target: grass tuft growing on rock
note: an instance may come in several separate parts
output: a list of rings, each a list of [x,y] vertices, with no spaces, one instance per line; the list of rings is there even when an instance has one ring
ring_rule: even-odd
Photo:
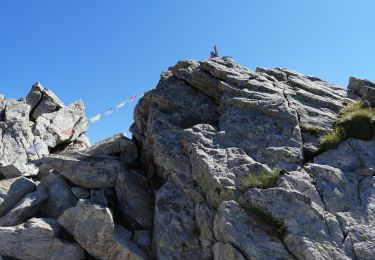
[[[321,128],[307,123],[301,123],[300,126],[301,130],[307,132],[316,134],[319,133],[320,133],[325,130]]]
[[[320,138],[320,147],[323,151],[336,148],[342,141],[348,138],[354,138],[364,140],[368,140],[372,138],[374,125],[373,127],[372,119],[375,115],[375,110],[371,107],[369,103],[363,100],[359,100],[350,104],[346,107],[340,110],[339,114],[334,124],[334,127],[332,131],[327,133]]]
[[[343,129],[339,128],[335,128],[334,130],[323,135],[320,139],[320,148],[324,151],[337,148],[341,142],[345,137],[345,135]]]
[[[280,171],[278,170],[273,170],[271,173],[267,172],[262,172],[258,174],[248,175],[240,179],[239,183],[240,185],[240,189],[245,191],[246,190],[250,188],[270,188],[275,186],[278,179],[280,175]]]

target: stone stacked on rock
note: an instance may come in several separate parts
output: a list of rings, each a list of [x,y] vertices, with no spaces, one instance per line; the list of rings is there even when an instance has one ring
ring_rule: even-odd
[[[85,134],[87,129],[83,103],[78,101],[66,107],[51,91],[38,84],[34,85],[25,100],[0,99],[0,256],[5,258],[32,259],[216,259],[372,259],[375,254],[375,184],[375,136],[368,140],[345,138],[335,147],[327,151],[322,151],[320,138],[333,130],[343,108],[359,97],[374,106],[371,92],[374,84],[368,81],[351,78],[348,91],[314,77],[306,76],[284,68],[248,70],[227,57],[215,57],[206,61],[181,61],[163,73],[157,87],[146,93],[135,108],[132,140],[120,133],[91,146]]]

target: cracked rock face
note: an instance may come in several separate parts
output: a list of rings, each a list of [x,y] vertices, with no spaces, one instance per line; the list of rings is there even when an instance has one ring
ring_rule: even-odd
[[[336,148],[326,151],[320,149],[320,137],[332,130],[340,110],[359,97],[374,105],[373,82],[351,78],[347,90],[313,77],[282,68],[258,68],[252,71],[239,65],[230,58],[217,58],[204,61],[181,61],[161,74],[161,79],[155,88],[145,94],[135,108],[132,140],[119,133],[91,146],[85,134],[88,128],[83,103],[79,100],[66,107],[53,92],[36,83],[26,98],[18,100],[0,98],[0,258],[35,259],[226,259],[374,259],[375,246],[375,134],[372,140],[345,139]]]
[[[156,188],[153,237],[156,257],[162,259],[182,259],[198,257],[220,259],[371,259],[374,249],[373,231],[370,226],[374,218],[372,207],[374,157],[375,141],[346,140],[336,149],[322,153],[319,148],[319,138],[331,130],[340,110],[355,97],[344,89],[314,77],[306,76],[290,70],[278,68],[274,69],[258,68],[255,72],[242,67],[229,58],[214,58],[207,61],[182,61],[162,73],[160,81],[155,89],[145,94],[136,107],[134,116],[135,122],[131,129],[139,150],[139,159],[144,170],[148,171]],[[258,188],[253,182],[254,178],[270,174],[275,171],[283,173],[273,186]],[[188,252],[195,246],[194,237],[200,241],[195,257]],[[369,95],[362,93],[361,97],[371,102]],[[191,220],[192,208],[195,219]],[[166,234],[165,230],[173,231]]]

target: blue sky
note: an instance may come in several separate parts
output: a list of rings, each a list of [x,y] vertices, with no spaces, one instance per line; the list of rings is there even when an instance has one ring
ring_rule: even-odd
[[[334,0],[259,0],[255,1],[245,0],[228,1],[220,0],[159,1],[93,0],[67,0],[61,1],[39,0],[0,1],[0,93],[10,98],[19,98],[25,96],[34,82],[39,81],[46,87],[51,89],[67,104],[81,98],[85,103],[87,116],[101,112],[132,95],[149,90],[157,84],[161,72],[182,59],[206,59],[213,45],[217,45],[220,54],[231,56],[239,63],[253,69],[259,66],[268,67],[285,67],[318,77],[345,87],[350,75],[375,81],[375,0],[342,1]],[[132,120],[133,104],[115,112],[90,127],[88,135],[93,143],[118,132],[127,132]]]

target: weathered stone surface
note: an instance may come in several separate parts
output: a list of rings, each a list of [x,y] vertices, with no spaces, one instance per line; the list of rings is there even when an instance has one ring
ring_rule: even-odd
[[[0,226],[14,226],[22,223],[33,216],[37,213],[41,205],[47,198],[48,195],[47,190],[43,185],[38,185],[36,191],[28,194],[19,201],[7,214],[0,218]]]
[[[45,88],[39,83],[35,83],[32,87],[29,93],[26,98],[26,103],[31,106],[32,110],[32,112],[30,116],[33,120],[35,120],[41,115],[45,113],[49,113],[54,112],[63,107],[64,107],[64,105],[60,99],[51,91]]]
[[[245,259],[241,253],[228,243],[216,242],[213,248],[214,254],[214,260],[245,260]]]
[[[87,153],[91,155],[120,155],[122,159],[123,159],[125,163],[133,163],[136,159],[138,155],[137,147],[134,142],[126,137],[123,133],[120,133],[99,142],[95,144],[85,151]]]
[[[267,233],[267,228],[269,231],[273,227],[267,227],[255,218],[255,214],[251,215],[244,210],[236,201],[225,201],[220,206],[215,217],[214,226],[215,237],[218,241],[232,244],[236,248],[248,259],[287,259],[292,257],[287,251],[282,242],[276,236],[272,236]]]
[[[198,233],[194,217],[194,203],[186,194],[179,189],[173,181],[167,181],[162,188],[157,191],[155,206],[154,229],[154,245],[156,248],[156,257],[159,259],[202,259],[202,254],[198,237]]]
[[[132,241],[136,244],[142,249],[147,252],[151,253],[150,248],[151,250],[152,242],[151,232],[147,230],[136,230],[133,232]]]
[[[79,203],[76,207],[66,210],[62,216],[57,220],[67,231],[73,235],[75,239],[85,250],[96,258],[113,260],[118,259],[147,259],[147,257],[142,250],[137,247],[130,239],[131,234],[120,226],[114,224],[112,215],[109,209],[101,207],[97,205],[92,205],[84,203]]]
[[[319,146],[319,138],[331,129],[340,110],[359,97],[373,102],[372,95],[373,83],[351,78],[349,91],[314,77],[306,76],[284,68],[267,69],[259,68],[254,72],[241,66],[228,57],[217,57],[204,61],[182,61],[162,73],[158,86],[143,96],[135,109],[132,141],[119,134],[91,146],[85,134],[87,127],[83,104],[79,101],[66,107],[49,91],[36,84],[26,99],[15,100],[0,98],[0,179],[26,175],[42,182],[38,187],[47,186],[48,199],[39,201],[31,191],[19,188],[20,194],[14,198],[8,187],[0,193],[6,207],[0,220],[14,226],[34,216],[50,216],[58,218],[73,238],[64,232],[63,237],[77,241],[94,257],[102,259],[282,259],[372,259],[374,255],[375,195],[374,181],[375,157],[375,138],[369,141],[346,139],[337,148],[324,152]],[[128,231],[115,224],[108,206],[114,211],[114,220],[132,231]],[[74,203],[81,199],[79,206]]]
[[[78,153],[76,154],[64,154],[47,156],[39,160],[66,178],[74,184],[78,185],[84,188],[92,189],[101,188],[107,188],[114,187],[118,174],[124,171],[124,167],[122,162],[112,157],[104,156],[92,156]]]
[[[48,191],[48,197],[46,201],[43,206],[43,212],[47,217],[56,219],[66,210],[70,208],[75,206],[77,202],[76,198],[71,191],[69,186],[63,179],[63,178],[55,174],[51,174],[42,180],[42,184],[46,186]]]
[[[372,106],[375,106],[375,83],[372,82],[368,80],[359,79],[354,77],[350,77],[349,83],[348,86],[348,90],[350,94],[354,94],[355,97],[359,97],[366,100],[370,102]]]
[[[152,210],[152,200],[150,192],[147,183],[147,179],[142,175],[138,172],[133,170],[126,170],[118,175],[116,183],[116,193],[119,206],[123,216],[126,219],[130,219],[131,222],[145,229],[150,229],[152,226],[153,211]]]
[[[214,212],[213,208],[208,205],[210,204],[202,203],[195,204],[195,217],[197,226],[199,230],[199,237],[201,244],[204,259],[212,259],[213,255],[213,249],[212,247],[216,240],[214,236],[213,227],[214,216]]]
[[[265,190],[253,189],[248,190],[241,199],[241,205],[245,208],[252,210],[256,209],[262,216],[266,216],[270,222],[284,228],[283,243],[290,252],[299,259],[314,259],[318,258],[327,259],[350,259],[344,251],[344,235],[336,218],[330,214],[311,204],[311,199],[301,193],[294,191],[289,191],[282,188],[273,188]]]
[[[35,136],[42,140],[45,145],[50,148],[63,143],[67,143],[74,140],[87,130],[88,123],[84,118],[84,103],[80,100],[66,107],[62,108],[55,112],[43,114],[39,116],[36,120],[33,131]]]
[[[76,186],[71,188],[71,192],[75,195],[77,199],[86,199],[90,196],[90,192],[86,189]]]
[[[38,174],[38,170],[34,165],[30,164],[27,165],[22,163],[17,162],[3,167],[0,166],[0,173],[6,178],[12,178],[22,176],[28,177],[32,176],[36,176]]]
[[[14,227],[0,227],[0,255],[19,259],[36,260],[43,260],[47,259],[56,260],[64,259],[68,260],[85,259],[85,254],[81,247],[74,243],[69,243],[61,241],[58,237],[60,231],[60,227],[56,221],[52,219],[42,219],[32,218],[25,223]]]
[[[98,205],[102,207],[108,207],[108,202],[105,191],[102,187],[101,189],[94,189],[90,191],[90,197],[89,202],[94,205]]]
[[[0,181],[0,217],[4,216],[10,209],[14,206],[27,194],[35,190],[36,184],[32,181],[24,177],[20,177],[16,178],[13,178]]]

